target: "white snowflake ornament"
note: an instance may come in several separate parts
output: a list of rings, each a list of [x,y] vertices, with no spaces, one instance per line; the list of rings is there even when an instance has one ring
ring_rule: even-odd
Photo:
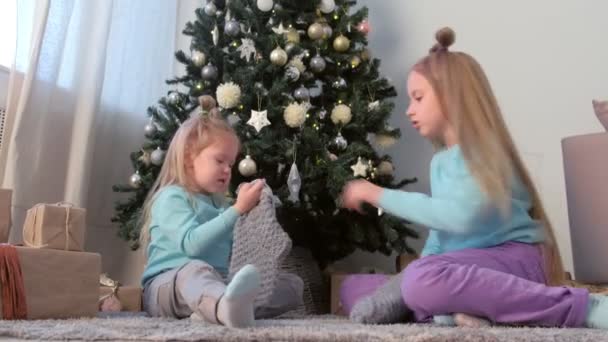
[[[358,162],[350,167],[352,168],[354,177],[360,176],[362,177],[366,177],[367,175],[368,166],[364,163],[363,162],[361,157],[358,157]]]
[[[253,39],[245,38],[240,40],[242,44],[237,49],[240,53],[240,58],[244,58],[248,63],[252,57],[256,55],[256,50]]]
[[[249,122],[246,123],[255,128],[258,133],[260,132],[262,128],[270,125],[272,123],[268,120],[267,115],[267,110],[262,111],[258,111],[252,110],[251,113],[251,118],[247,121]]]

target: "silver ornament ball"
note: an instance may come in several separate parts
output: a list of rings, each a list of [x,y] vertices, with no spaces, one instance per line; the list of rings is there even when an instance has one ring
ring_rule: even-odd
[[[314,57],[313,57],[310,62],[310,67],[313,72],[318,73],[319,73],[324,71],[326,67],[326,63],[323,57],[322,57],[318,55]]]
[[[232,37],[235,37],[239,35],[240,31],[240,24],[235,20],[228,20],[225,25],[224,30],[226,34]]]
[[[170,92],[168,96],[168,100],[170,104],[176,105],[179,101],[180,100],[180,96],[179,93],[175,92]]]
[[[244,159],[239,162],[238,169],[241,174],[245,177],[249,177],[252,176],[257,173],[257,166],[254,160],[248,155]]]
[[[310,93],[308,89],[302,86],[300,87],[294,91],[294,98],[300,101],[306,101],[310,99]]]
[[[159,147],[151,153],[151,161],[153,165],[159,166],[163,164],[165,153],[165,151],[164,151]]]
[[[300,72],[298,68],[294,66],[290,66],[286,68],[285,76],[288,81],[293,82],[297,81],[300,77]]]
[[[338,149],[343,151],[344,150],[347,148],[348,144],[347,140],[340,134],[342,133],[338,133],[338,135],[334,138],[333,143]]]
[[[331,27],[332,26],[325,24],[327,25],[323,25],[323,39],[328,39],[333,35],[333,31]]]
[[[285,47],[285,51],[289,54],[293,53],[292,52],[296,46],[294,43],[290,42],[288,43],[287,43]]]
[[[138,172],[136,172],[136,173],[130,176],[129,181],[130,186],[134,188],[139,188],[142,184],[142,178]]]
[[[333,82],[332,86],[336,89],[342,89],[346,88],[347,84],[343,77],[339,77]]]
[[[206,14],[209,16],[215,16],[217,12],[217,8],[215,4],[214,3],[210,1],[205,5],[204,10],[205,14]]]
[[[211,81],[216,80],[218,76],[218,71],[216,67],[214,65],[208,64],[203,68],[201,72],[201,76],[204,80]]]
[[[149,138],[151,138],[156,134],[158,130],[156,126],[153,122],[149,122],[151,123],[146,124],[144,128],[144,135]]]

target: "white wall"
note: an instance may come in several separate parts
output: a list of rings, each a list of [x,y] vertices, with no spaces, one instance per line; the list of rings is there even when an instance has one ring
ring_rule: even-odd
[[[572,260],[560,141],[563,137],[601,131],[601,126],[594,117],[591,105],[592,98],[608,98],[608,48],[605,37],[608,27],[605,15],[608,11],[608,2],[597,0],[582,1],[568,0],[558,2],[547,0],[528,1],[518,0],[505,2],[472,0],[449,1],[445,0],[359,0],[358,4],[369,7],[372,30],[369,36],[372,53],[382,60],[381,72],[392,80],[399,93],[392,125],[402,127],[403,139],[389,151],[395,160],[399,176],[406,177],[416,176],[420,181],[409,190],[428,192],[428,166],[432,153],[432,147],[416,134],[402,114],[407,106],[405,84],[408,68],[432,46],[435,31],[442,26],[450,26],[456,31],[457,37],[454,49],[468,52],[478,59],[486,71],[492,83],[512,134],[539,189],[549,215],[554,224],[566,267],[572,270]],[[339,269],[356,270],[368,266],[392,270],[395,259],[367,253],[356,253],[335,266]],[[201,1],[181,0],[180,25],[193,17],[193,10]],[[177,45],[187,50],[189,42],[188,38],[180,34]],[[411,244],[419,250],[422,239]]]
[[[371,26],[370,45],[376,55],[383,60],[383,73],[391,76],[399,91],[397,114],[403,113],[406,104],[404,83],[407,69],[431,47],[436,29],[448,25],[456,31],[457,37],[454,49],[471,53],[484,67],[492,83],[512,134],[536,182],[549,215],[553,222],[566,267],[572,270],[572,260],[560,141],[564,137],[603,130],[592,111],[591,98],[608,98],[608,45],[604,44],[608,25],[605,16],[608,11],[608,1],[551,1],[547,0],[527,1],[520,0],[504,2],[472,0],[448,1],[436,0],[384,1],[360,0],[359,4],[369,6]],[[416,137],[404,118],[393,118],[404,129],[406,136],[394,152],[398,168],[403,175],[413,174],[421,177],[420,190],[428,187],[426,173],[430,149]]]

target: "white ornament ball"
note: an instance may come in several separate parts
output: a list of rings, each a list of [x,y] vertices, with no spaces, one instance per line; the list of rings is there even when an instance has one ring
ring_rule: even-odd
[[[139,173],[137,172],[134,174],[130,176],[129,182],[130,186],[134,188],[139,188],[142,184],[142,179]]]
[[[390,147],[396,143],[397,141],[395,138],[389,135],[383,135],[381,134],[376,136],[375,140],[377,145],[383,148],[387,148]]]
[[[333,0],[322,0],[319,6],[319,8],[324,14],[331,13],[335,8],[335,1]]]
[[[165,153],[159,146],[158,148],[151,153],[150,159],[153,165],[160,166],[163,164]]]
[[[379,176],[380,175],[392,175],[394,171],[394,168],[392,163],[388,161],[382,161],[378,166],[377,168]]]
[[[203,66],[206,62],[206,56],[203,52],[195,50],[192,55],[192,60],[195,66],[199,67]]]
[[[281,47],[277,47],[271,52],[270,57],[271,62],[275,65],[282,66],[286,64],[288,59],[288,55],[287,54]]]
[[[257,0],[257,6],[260,11],[265,12],[272,10],[274,3],[273,5],[273,0]]]
[[[352,119],[352,115],[350,107],[346,105],[342,104],[335,106],[331,114],[331,119],[334,124],[340,124],[344,125],[348,124],[351,120]]]
[[[236,107],[240,103],[241,91],[239,86],[232,82],[221,84],[217,87],[216,94],[217,101],[220,107],[228,109]]]
[[[242,175],[246,177],[252,176],[257,173],[257,166],[254,160],[248,155],[244,159],[239,162],[238,169],[241,174]]]
[[[286,107],[284,111],[284,119],[286,123],[289,127],[296,128],[300,127],[304,123],[306,119],[306,107],[303,105],[296,102],[293,102]]]

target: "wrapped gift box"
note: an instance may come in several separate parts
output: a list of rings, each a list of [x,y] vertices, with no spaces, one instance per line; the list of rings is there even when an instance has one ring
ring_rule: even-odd
[[[98,253],[75,252],[4,245],[0,249],[9,248],[15,248],[21,272],[27,311],[26,319],[49,319],[87,317],[93,317],[97,315],[99,294],[99,278],[101,267],[101,257]],[[0,271],[3,275],[0,279],[0,293],[5,286],[9,287],[15,276],[14,272],[7,271],[7,266],[3,257],[0,261]],[[0,295],[0,308],[4,309],[2,299]],[[2,310],[0,310],[0,318],[3,318]]]
[[[52,249],[76,251],[84,251],[86,210],[72,206],[73,205],[58,203],[60,204],[39,204],[28,210],[23,229],[23,240],[25,245],[29,247]]]
[[[142,288],[137,286],[121,286],[116,289],[115,295],[120,302],[122,307],[122,311],[138,312],[142,310]],[[99,289],[99,297],[100,301],[104,300],[104,299],[113,294],[114,290],[112,287],[100,286]]]
[[[0,189],[0,243],[4,243],[8,242],[11,224],[11,207],[12,191],[8,189]]]

